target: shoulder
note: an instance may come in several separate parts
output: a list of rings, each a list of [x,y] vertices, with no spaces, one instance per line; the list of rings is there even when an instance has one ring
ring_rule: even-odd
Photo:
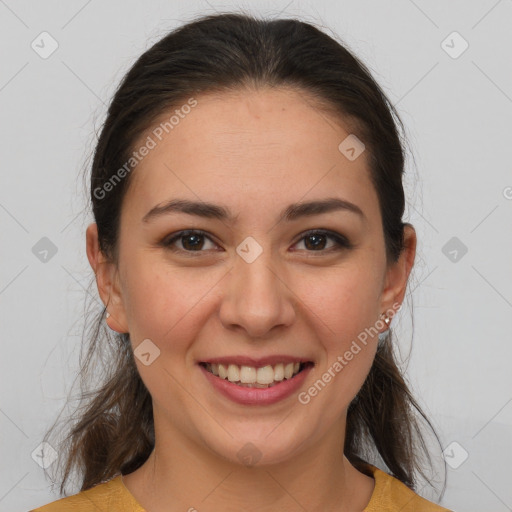
[[[385,472],[372,465],[368,464],[365,467],[365,472],[373,477],[375,481],[375,487],[371,499],[364,512],[452,512],[450,510],[435,504],[418,495],[401,481]]]
[[[120,474],[117,477],[71,496],[62,498],[41,507],[32,510],[29,512],[69,512],[70,509],[76,512],[97,512],[101,510],[112,512],[144,512],[144,510],[125,489]]]

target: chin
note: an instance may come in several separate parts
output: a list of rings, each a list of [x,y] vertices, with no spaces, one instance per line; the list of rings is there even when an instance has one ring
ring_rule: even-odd
[[[303,439],[292,440],[286,431],[279,432],[275,431],[269,435],[274,427],[257,432],[252,435],[246,433],[244,436],[238,435],[232,438],[224,432],[223,441],[219,443],[220,439],[205,439],[209,449],[219,456],[233,463],[248,467],[258,467],[277,464],[281,463],[289,459],[298,453],[299,449],[309,437],[305,434]]]

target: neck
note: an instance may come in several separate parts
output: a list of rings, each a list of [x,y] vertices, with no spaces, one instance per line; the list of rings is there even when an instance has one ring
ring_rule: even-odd
[[[351,465],[342,452],[344,437],[344,424],[340,425],[318,442],[283,462],[261,466],[246,466],[224,458],[176,432],[160,432],[155,422],[155,448],[148,459],[141,468],[123,478],[125,484],[142,506],[153,512],[166,511],[237,511],[249,509],[264,512],[279,510],[283,512],[300,510],[345,511],[363,510],[370,500],[374,485],[373,479],[359,472]]]

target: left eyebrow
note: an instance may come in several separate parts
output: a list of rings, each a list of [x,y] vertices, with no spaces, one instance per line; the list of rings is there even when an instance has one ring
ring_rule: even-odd
[[[147,222],[154,218],[164,215],[179,212],[206,218],[211,218],[230,222],[234,222],[235,218],[226,207],[202,201],[198,202],[185,199],[174,199],[155,206],[142,218],[143,222]],[[354,213],[366,220],[365,215],[359,206],[346,200],[338,198],[328,198],[321,200],[316,200],[308,202],[290,204],[279,215],[278,220],[292,221],[301,217],[318,215],[335,211],[345,211]]]

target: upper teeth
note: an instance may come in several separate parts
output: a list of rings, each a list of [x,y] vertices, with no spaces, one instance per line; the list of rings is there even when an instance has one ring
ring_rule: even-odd
[[[227,379],[231,382],[240,382],[243,384],[254,384],[267,385],[285,379],[289,379],[299,372],[300,366],[299,362],[293,363],[279,363],[273,366],[269,365],[259,368],[248,366],[240,366],[233,364],[226,365],[222,364],[213,364],[208,363],[206,366],[207,370],[223,379]]]

